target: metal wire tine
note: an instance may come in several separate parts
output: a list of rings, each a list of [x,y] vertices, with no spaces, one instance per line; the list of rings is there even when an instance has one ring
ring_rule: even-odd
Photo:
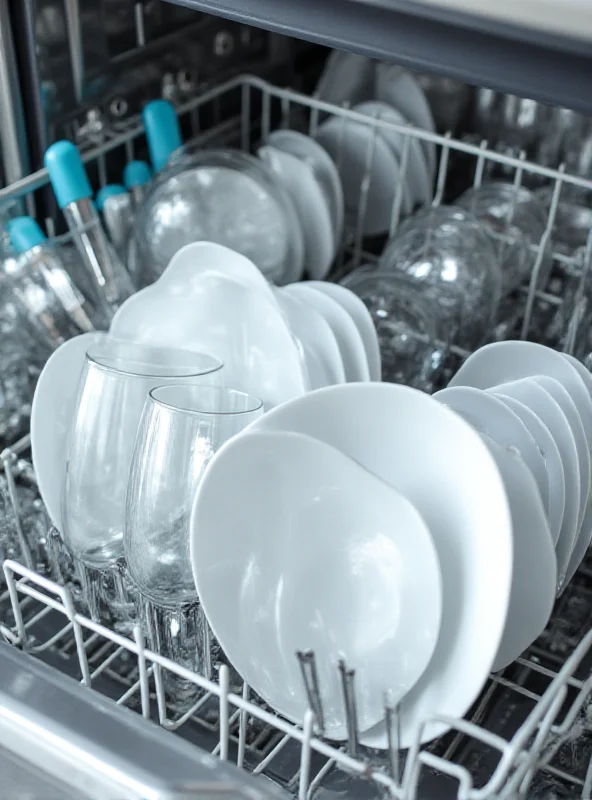
[[[261,137],[264,142],[269,135],[271,124],[271,96],[268,90],[263,92],[262,103],[261,128]]]
[[[280,126],[283,130],[289,128],[290,124],[290,101],[288,97],[284,96],[281,99],[281,122]]]
[[[341,676],[348,736],[348,745],[347,749],[349,756],[356,758],[359,750],[359,729],[358,724],[354,682],[355,676],[355,669],[348,669],[344,659],[339,659],[338,666]]]
[[[389,231],[389,238],[392,238],[396,232],[400,220],[403,197],[404,192],[407,187],[406,181],[408,168],[409,154],[411,142],[411,135],[406,133],[405,137],[401,159],[399,166],[399,180],[397,185],[393,203],[391,219]]]
[[[512,194],[510,211],[505,220],[504,231],[499,241],[498,256],[498,261],[501,270],[508,241],[510,228],[513,222],[514,217],[518,200],[518,195],[522,185],[523,167],[516,167],[515,177],[513,183],[514,190]],[[521,150],[519,158],[522,163],[526,160],[526,152]]]
[[[393,704],[390,692],[385,692],[384,697],[385,721],[387,732],[387,739],[389,751],[390,768],[391,776],[397,785],[400,786],[401,780],[400,757],[401,728],[400,721],[401,701]]]
[[[250,127],[251,105],[251,88],[249,84],[243,84],[241,91],[241,130],[240,134],[241,138],[241,148],[244,152],[248,152],[250,149]]]
[[[136,2],[134,6],[134,16],[136,39],[136,43],[139,48],[143,48],[146,43],[145,31],[143,2]]]
[[[473,182],[473,187],[477,188],[481,186],[483,178],[486,157],[485,152],[488,147],[488,143],[487,139],[482,139],[479,145],[480,151],[477,160]]]
[[[432,202],[432,206],[439,206],[442,201],[446,185],[449,160],[450,148],[449,142],[451,138],[450,132],[448,132],[445,137],[448,142],[442,146],[435,194]]]
[[[568,353],[572,353],[575,347],[577,334],[588,304],[585,297],[585,291],[591,267],[592,259],[592,229],[588,234],[587,241],[583,255],[581,272],[579,277],[578,286],[575,294],[573,312],[569,323],[564,346],[564,352]]]
[[[16,460],[15,454],[9,449],[5,449],[0,455],[3,465],[6,478],[9,496],[14,513],[16,530],[20,551],[26,567],[32,570],[34,569],[32,555],[21,524],[20,504],[14,478],[13,467]]]
[[[319,108],[315,105],[311,110],[309,120],[309,136],[314,138],[317,134],[319,123]]]
[[[324,734],[324,716],[315,656],[312,650],[306,651],[297,651],[296,655],[299,661],[302,676],[309,706],[314,713],[317,727],[321,738]]]
[[[354,262],[357,266],[361,259],[364,223],[367,206],[372,173],[372,168],[374,161],[377,141],[379,136],[378,128],[374,121],[372,125],[372,134],[369,140],[366,150],[364,173],[361,183],[360,190],[360,195],[355,228],[354,251]],[[375,122],[378,118],[378,116],[374,113],[373,118]]]

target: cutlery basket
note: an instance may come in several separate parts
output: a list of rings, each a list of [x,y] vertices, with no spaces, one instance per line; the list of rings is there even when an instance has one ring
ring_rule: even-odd
[[[443,798],[590,797],[592,786],[591,678],[592,660],[592,560],[589,556],[559,601],[547,630],[512,666],[492,676],[465,720],[443,720],[452,727],[448,734],[424,747],[416,743],[402,758],[380,759],[351,740],[345,748],[336,748],[318,736],[312,709],[297,726],[273,714],[244,685],[241,692],[230,692],[228,668],[222,666],[215,681],[209,681],[148,650],[139,629],[129,639],[77,613],[72,592],[76,587],[60,585],[59,565],[53,556],[57,533],[49,529],[40,556],[28,553],[27,565],[4,561],[5,590],[0,596],[0,630],[6,642],[48,663],[122,706],[130,707],[147,719],[251,773],[269,778],[303,800],[312,797],[331,772],[342,771],[346,797],[376,797],[382,789],[399,798]],[[576,256],[553,252],[559,290],[550,294],[537,289],[538,266],[553,231],[563,187],[571,185],[592,196],[592,182],[487,149],[487,142],[475,144],[374,119],[244,74],[210,90],[178,107],[182,122],[203,145],[222,144],[249,150],[274,127],[295,127],[314,135],[320,121],[329,113],[372,126],[375,135],[369,138],[368,165],[379,128],[390,128],[404,134],[403,168],[412,136],[435,143],[439,152],[434,204],[448,201],[460,192],[454,184],[459,165],[475,186],[489,173],[499,171],[516,186],[548,183],[552,189],[545,235],[533,248],[537,258],[530,286],[521,290],[520,337],[529,338],[536,327],[536,314],[544,308],[558,315],[568,286],[575,303],[557,337],[558,345],[571,352],[583,314],[578,303],[585,302],[583,289],[592,256],[592,240]],[[111,164],[143,156],[145,144],[140,118],[133,116],[81,147],[84,162],[92,166],[101,186],[112,180]],[[348,226],[333,275],[334,279],[377,257],[361,236],[365,197],[360,198],[359,215]],[[2,461],[18,518],[18,480],[35,481],[28,460],[29,439],[27,435],[2,451]],[[167,706],[162,686],[165,669],[199,686],[199,698],[192,709],[181,716]],[[48,183],[47,171],[42,169],[0,190],[0,202],[9,198],[23,199],[34,210],[37,195]],[[48,235],[59,233],[64,223],[57,217],[44,220]],[[397,229],[401,197],[396,198],[390,233]],[[453,354],[460,359],[468,353],[456,348]]]

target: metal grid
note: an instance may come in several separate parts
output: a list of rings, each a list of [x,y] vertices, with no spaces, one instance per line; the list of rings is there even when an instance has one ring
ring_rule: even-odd
[[[419,747],[420,731],[402,764],[397,757],[384,760],[358,746],[354,736],[345,749],[337,749],[315,735],[315,715],[310,709],[299,726],[283,720],[259,703],[247,686],[230,692],[228,668],[221,666],[217,681],[212,683],[146,649],[140,629],[130,640],[84,617],[77,609],[71,589],[14,562],[3,563],[7,589],[0,599],[0,631],[8,641],[38,656],[59,653],[64,663],[76,664],[83,683],[110,694],[120,704],[133,706],[146,717],[181,735],[197,730],[215,737],[212,752],[253,772],[262,773],[293,790],[299,798],[309,798],[335,767],[352,776],[349,796],[354,796],[361,782],[371,781],[405,800],[420,797],[428,784],[432,795],[479,799],[535,796],[529,787],[559,786],[570,796],[590,797],[592,738],[588,733],[589,697],[592,686],[592,631],[585,633],[592,608],[592,564],[584,564],[558,603],[547,631],[515,664],[491,678],[466,720],[431,718],[450,725],[451,733],[426,747]],[[520,332],[523,337],[530,335],[535,305],[540,302],[560,307],[561,297],[538,289],[537,279],[545,248],[550,244],[562,188],[568,184],[592,193],[592,182],[488,150],[486,141],[478,146],[365,116],[344,107],[339,108],[244,75],[210,91],[177,109],[181,117],[201,143],[234,144],[248,150],[274,127],[299,127],[313,135],[325,113],[368,124],[373,132],[368,141],[367,164],[370,168],[379,129],[393,129],[406,136],[400,169],[405,174],[412,137],[436,143],[439,157],[434,205],[450,199],[454,158],[462,157],[473,186],[482,182],[487,169],[503,168],[517,187],[530,180],[549,181],[553,188],[547,226],[540,242],[533,245],[536,261],[530,285],[523,290],[524,304]],[[85,161],[95,163],[100,184],[110,180],[110,156],[118,151],[127,159],[141,155],[143,133],[139,119],[106,131],[82,153]],[[335,272],[336,276],[377,256],[363,249],[362,227],[370,178],[363,182],[358,218],[349,226]],[[162,674],[165,669],[198,686],[202,693],[194,708],[179,717],[165,702]],[[31,476],[31,466],[19,457],[28,450],[27,437],[1,455],[17,515],[19,475]],[[589,240],[583,257],[554,251],[555,268],[575,280],[577,293],[583,296],[592,250]],[[45,169],[0,191],[0,199],[34,197],[34,192],[49,182]],[[404,181],[399,182],[392,210],[390,235],[394,235],[399,222]],[[565,350],[572,349],[580,316],[575,315],[564,341]],[[60,220],[45,220],[48,233],[53,233]]]

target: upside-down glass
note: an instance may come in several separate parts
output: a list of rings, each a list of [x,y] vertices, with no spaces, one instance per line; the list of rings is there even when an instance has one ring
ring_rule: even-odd
[[[502,290],[502,274],[498,258],[486,226],[471,213],[453,206],[440,206],[421,210],[404,222],[386,248],[379,261],[379,271],[403,274],[413,281],[436,306],[438,322],[446,325],[450,333],[450,343],[469,349],[479,346],[491,332],[497,312]]]
[[[112,566],[123,553],[123,537],[126,493],[137,430],[148,393],[157,386],[173,383],[206,384],[219,384],[222,363],[212,356],[188,351],[138,345],[109,339],[89,350],[81,380],[77,405],[70,433],[62,498],[63,536],[74,555],[89,567],[100,569]]]
[[[158,175],[143,206],[136,216],[134,235],[141,259],[145,264],[143,282],[151,282],[162,273],[175,253],[184,246],[196,241],[207,240],[227,246],[250,258],[270,281],[279,283],[294,261],[303,261],[303,233],[291,200],[270,171],[259,159],[237,150],[213,150],[193,149],[190,144],[172,155],[169,165]]]
[[[404,384],[426,391],[431,391],[444,363],[447,349],[447,333],[443,324],[438,329],[438,309],[416,284],[397,273],[380,271],[369,267],[360,267],[341,281],[362,300],[370,312],[378,335],[381,356],[383,381]]]
[[[212,644],[206,619],[197,598],[190,560],[190,516],[197,487],[211,458],[224,442],[236,435],[264,412],[261,400],[236,390],[214,386],[170,385],[152,389],[146,402],[135,447],[127,494],[124,545],[130,575],[143,601],[145,622],[152,649],[191,669],[209,677],[212,663]],[[191,703],[195,695],[195,686],[166,673],[164,684],[165,691],[177,705]]]

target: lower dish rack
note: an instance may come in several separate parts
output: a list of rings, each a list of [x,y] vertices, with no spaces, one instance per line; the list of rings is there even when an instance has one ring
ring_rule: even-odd
[[[212,682],[148,650],[139,627],[131,639],[84,616],[77,601],[77,581],[65,580],[56,554],[57,532],[48,528],[40,560],[30,556],[26,566],[11,560],[3,561],[5,591],[0,596],[0,632],[7,642],[48,663],[122,706],[131,707],[147,719],[254,774],[265,776],[299,798],[392,796],[406,800],[426,797],[470,799],[592,796],[592,630],[586,633],[592,614],[592,555],[588,557],[558,602],[546,632],[513,665],[492,676],[465,720],[432,717],[423,723],[442,722],[451,728],[448,734],[426,746],[420,746],[421,730],[407,753],[398,753],[396,710],[387,709],[392,748],[384,753],[367,750],[358,744],[354,718],[347,747],[338,748],[322,738],[316,721],[314,696],[301,724],[290,723],[264,706],[245,684],[231,687],[229,669],[223,665]],[[592,182],[488,150],[486,141],[477,145],[367,117],[344,107],[337,107],[245,75],[207,91],[177,110],[203,144],[227,142],[250,151],[252,142],[275,127],[298,125],[313,135],[323,114],[334,114],[379,128],[393,128],[407,137],[432,141],[440,148],[434,205],[450,197],[451,161],[463,159],[478,186],[489,170],[504,170],[518,188],[527,177],[551,184],[551,200],[546,229],[541,241],[533,247],[537,257],[530,285],[521,290],[524,301],[517,334],[527,339],[538,307],[561,308],[561,293],[542,292],[537,286],[538,269],[553,232],[562,187],[567,184],[592,193]],[[140,122],[131,120],[103,133],[83,150],[84,161],[94,163],[101,186],[108,182],[108,156],[118,151],[128,160],[133,158],[143,136]],[[18,481],[24,476],[31,485],[35,479],[27,455],[29,441],[27,436],[1,454],[14,511],[19,519]],[[333,277],[376,259],[363,242],[362,221],[365,203],[362,197],[360,216],[350,224]],[[552,253],[559,272],[580,300],[592,255],[590,241],[584,254]],[[167,704],[162,674],[169,672],[196,686],[199,692],[192,708],[181,714]],[[48,181],[47,171],[42,170],[0,191],[0,199],[34,196]],[[581,315],[569,315],[556,345],[572,351]],[[402,187],[396,196],[390,234],[397,229]],[[55,220],[47,219],[48,234],[55,232]],[[467,354],[453,347],[456,358]],[[19,529],[26,550],[26,531]],[[362,181],[362,191],[368,191],[368,181]]]

